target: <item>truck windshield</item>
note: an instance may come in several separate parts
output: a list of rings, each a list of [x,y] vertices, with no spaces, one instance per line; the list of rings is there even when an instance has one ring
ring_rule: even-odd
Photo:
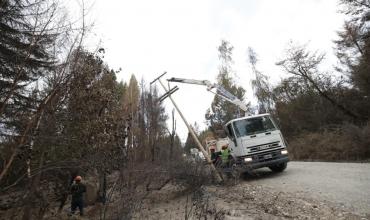
[[[261,117],[260,117],[245,119],[233,122],[234,123],[234,127],[236,134],[237,137],[239,137],[256,134],[274,130],[276,130],[276,129],[274,125],[268,116],[263,116]]]

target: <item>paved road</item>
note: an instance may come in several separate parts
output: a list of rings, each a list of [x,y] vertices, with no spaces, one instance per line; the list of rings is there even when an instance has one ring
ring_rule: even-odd
[[[370,163],[337,163],[315,162],[289,162],[287,168],[283,173],[275,174],[270,171],[266,168],[255,170],[256,176],[252,177],[247,177],[246,182],[269,187],[280,191],[294,193],[298,195],[331,202],[341,206],[351,209],[355,212],[361,214],[370,214]]]

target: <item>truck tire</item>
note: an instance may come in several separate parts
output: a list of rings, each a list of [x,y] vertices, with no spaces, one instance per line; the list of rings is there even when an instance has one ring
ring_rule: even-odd
[[[240,177],[242,172],[241,171],[237,164],[234,163],[231,168],[232,168],[231,175],[235,180],[239,180]]]
[[[274,172],[281,172],[285,170],[287,166],[287,163],[285,162],[283,163],[278,164],[268,167]]]

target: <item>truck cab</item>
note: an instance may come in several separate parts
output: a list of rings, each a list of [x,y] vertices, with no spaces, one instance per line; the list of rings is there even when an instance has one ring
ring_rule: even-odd
[[[269,167],[272,171],[279,172],[283,171],[286,167],[289,160],[288,153],[284,139],[276,124],[271,118],[270,114],[257,114],[259,115],[248,116],[232,120],[225,124],[224,128],[229,140],[229,147],[237,165],[243,168],[243,171],[248,171],[259,168],[265,167]]]

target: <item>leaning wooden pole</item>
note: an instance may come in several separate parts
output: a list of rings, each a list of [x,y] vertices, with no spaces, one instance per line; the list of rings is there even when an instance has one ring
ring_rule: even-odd
[[[166,88],[164,84],[161,80],[161,76],[162,76],[165,74],[163,74],[159,77],[157,79],[165,91],[173,104],[175,108],[181,117],[188,129],[193,138],[197,144],[199,150],[202,152],[208,163],[211,167],[211,169],[218,183],[222,182],[223,180],[221,176],[218,172],[208,154],[205,150],[194,131],[187,121],[175,102],[170,93],[168,93],[168,89]]]

